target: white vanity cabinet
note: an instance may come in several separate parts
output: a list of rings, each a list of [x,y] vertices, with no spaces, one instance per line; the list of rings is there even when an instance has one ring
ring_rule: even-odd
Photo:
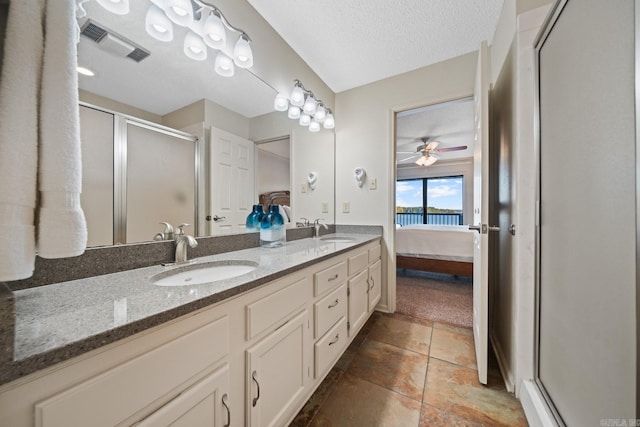
[[[319,385],[365,322],[380,298],[381,266],[379,241],[375,241],[321,261],[236,296],[43,370],[0,387],[0,424],[14,427],[99,426],[129,425],[144,426],[279,426],[288,424]]]

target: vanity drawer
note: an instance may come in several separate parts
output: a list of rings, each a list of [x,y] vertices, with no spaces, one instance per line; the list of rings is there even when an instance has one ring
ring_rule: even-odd
[[[187,379],[192,378],[217,361],[226,356],[229,351],[229,321],[225,316],[139,356],[35,405],[36,426],[48,427],[77,425],[78,426],[117,425],[137,412],[181,386]]]
[[[374,247],[369,249],[368,263],[370,264],[374,262],[381,257],[381,247],[382,246],[378,245]]]
[[[319,301],[314,304],[315,324],[315,333],[314,337],[317,338],[321,336],[342,317],[347,315],[347,288],[345,282],[341,286]]]
[[[327,369],[330,368],[337,359],[342,353],[348,342],[347,324],[346,317],[342,317],[340,321],[323,336],[314,346],[315,354],[315,377],[317,378],[324,374]]]
[[[309,280],[305,277],[280,290],[273,293],[247,306],[246,314],[247,318],[247,339],[251,339],[271,327],[301,306],[311,298]]]
[[[314,274],[315,281],[315,291],[314,296],[320,295],[345,281],[347,276],[347,267],[345,262],[341,262]]]
[[[363,250],[365,251],[348,258],[348,273],[350,277],[367,267],[369,262],[369,255],[367,250]]]

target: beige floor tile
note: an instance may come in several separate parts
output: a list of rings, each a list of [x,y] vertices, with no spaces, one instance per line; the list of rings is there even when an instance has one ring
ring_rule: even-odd
[[[374,325],[369,333],[368,338],[374,340],[392,345],[426,355],[429,355],[429,347],[431,340],[432,327],[403,320],[388,316],[381,316]]]
[[[319,410],[322,405],[335,387],[339,379],[343,373],[341,370],[334,368],[328,374],[318,388],[297,415],[289,426],[292,427],[304,427],[308,425]]]
[[[453,363],[473,369],[477,369],[473,336],[465,335],[434,328],[431,340],[431,346],[429,355],[433,358],[435,358]]]
[[[430,320],[422,318],[411,316],[397,312],[392,314],[384,314],[384,316],[391,317],[395,319],[423,325],[426,326],[433,326],[434,322]]]
[[[419,421],[421,404],[413,400],[384,388],[345,373],[341,377],[336,386],[312,421],[310,426],[323,427],[355,427],[359,426],[374,427],[404,427],[417,426]]]
[[[479,427],[483,425],[478,423],[458,417],[458,416],[448,413],[443,410],[425,404],[422,408],[419,427]]]
[[[473,336],[473,329],[449,324],[448,323],[434,322],[433,325],[434,329],[439,329],[460,334],[469,336]]]
[[[351,375],[374,383],[393,391],[400,393],[417,401],[421,401],[422,397],[428,361],[428,356],[410,351],[388,344],[368,339],[359,350],[358,354],[354,358],[347,371]]]
[[[489,376],[489,384],[484,386],[478,382],[477,371],[437,359],[431,358],[429,364],[423,402],[458,417],[491,426],[527,426],[526,419],[519,401],[505,390],[502,378],[494,376]]]

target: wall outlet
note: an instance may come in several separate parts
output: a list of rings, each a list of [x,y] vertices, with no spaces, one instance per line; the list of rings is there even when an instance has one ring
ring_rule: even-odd
[[[343,202],[343,207],[342,212],[345,213],[349,213],[350,211],[350,202],[346,201]]]
[[[302,183],[301,186],[301,193],[306,193],[307,191],[308,183]]]
[[[324,201],[322,203],[322,213],[328,213],[328,202]]]
[[[377,188],[377,179],[374,178],[369,180],[370,184],[369,186],[370,190],[376,190]]]

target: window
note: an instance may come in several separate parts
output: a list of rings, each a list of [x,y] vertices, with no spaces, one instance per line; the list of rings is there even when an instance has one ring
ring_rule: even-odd
[[[424,178],[401,180],[396,181],[396,223],[401,225],[418,224],[463,225],[463,176],[451,176],[447,177]]]

